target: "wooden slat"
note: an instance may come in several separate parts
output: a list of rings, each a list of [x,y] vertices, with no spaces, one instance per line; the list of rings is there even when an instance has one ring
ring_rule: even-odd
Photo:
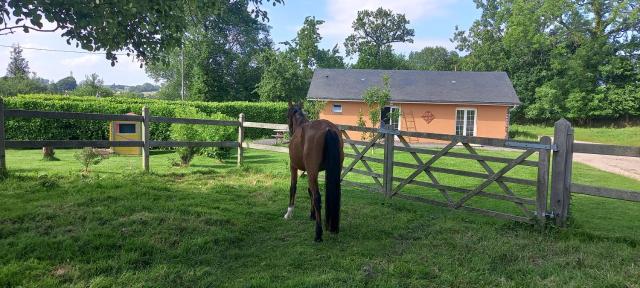
[[[428,169],[433,172],[442,173],[460,176],[464,176],[482,179],[485,179],[489,177],[489,175],[482,173],[437,167],[432,166]],[[505,176],[501,176],[499,179],[504,182],[532,186],[537,186],[537,182],[533,180],[524,179]],[[398,167],[412,169],[416,169],[420,167],[418,165],[409,163],[394,161],[394,165]],[[384,160],[367,156],[363,156],[362,159],[370,162],[382,164]],[[355,158],[355,155],[349,153],[345,153],[345,158]]]
[[[533,205],[537,202],[533,199],[529,199],[516,196],[498,194],[482,191],[475,195],[480,196],[497,200],[501,200],[524,204],[529,205]],[[410,184],[427,188],[442,189],[453,192],[467,194],[474,191],[473,190],[457,187],[427,182],[414,179],[408,182]],[[394,181],[399,182],[405,180],[399,177],[394,177]]]
[[[144,143],[143,141],[120,141],[98,140],[7,140],[5,142],[7,148],[40,148],[44,147],[65,148],[77,148],[92,147],[97,148],[120,147],[143,147]]]
[[[382,193],[382,188],[371,185],[369,185],[362,183],[352,181],[344,180],[345,179],[341,180],[341,183],[350,186],[355,187],[366,190],[371,192],[378,193]]]
[[[547,207],[548,199],[549,179],[551,150],[539,150],[538,164],[538,169],[536,185],[536,197],[537,201],[536,208],[536,214],[538,218],[538,222],[542,225],[544,225],[546,215],[548,211]],[[551,138],[547,136],[540,137],[540,144],[551,144]]]
[[[430,179],[433,184],[440,185],[439,181],[437,179],[433,174],[428,168],[423,170],[424,172]],[[421,166],[425,164],[424,163],[420,157],[414,152],[410,152],[411,156],[413,157],[417,164]],[[446,189],[439,189],[439,190],[446,199],[447,203],[451,204],[453,201],[446,191]],[[409,143],[404,139],[404,136],[400,135],[399,134],[398,138],[402,144],[406,147],[411,147]]]
[[[13,109],[5,110],[5,117],[26,118],[36,118],[59,119],[93,120],[106,121],[131,121],[142,122],[144,117],[137,115],[115,114],[86,113],[78,112],[43,111],[27,110]]]
[[[481,160],[492,162],[503,163],[509,163],[514,159],[501,157],[482,155],[476,155],[449,151],[444,157],[460,158],[464,159]],[[437,154],[440,150],[429,149],[421,148],[417,148],[397,147],[396,149],[397,151],[412,152],[423,154],[433,155]],[[524,160],[520,165],[528,166],[533,167],[537,167],[538,163],[536,161]]]
[[[458,143],[456,140],[454,140],[423,164],[415,171],[409,176],[399,184],[395,188],[393,194],[395,194],[401,190],[404,186],[420,174],[426,169],[428,168],[440,158],[445,155]]]
[[[640,157],[640,147],[629,146],[607,145],[603,144],[581,143],[573,143],[573,152],[576,153],[599,154],[602,155],[623,156],[630,157]]]
[[[500,212],[467,206],[463,206],[459,209],[469,212],[478,213],[484,215],[506,220],[516,221],[526,223],[533,224],[533,221],[530,219],[525,217],[508,214]],[[447,203],[435,200],[425,198],[417,196],[398,193],[394,196],[404,199],[419,202],[443,207],[450,208]]]
[[[367,171],[372,172],[373,172],[373,169],[369,166],[367,161],[361,158],[361,162]],[[349,144],[352,149],[356,154],[356,155],[360,155],[361,154],[358,148],[353,144]],[[380,177],[372,177],[374,181],[378,186],[382,187],[383,185],[379,178]],[[343,140],[350,140],[350,138],[347,132],[343,130],[341,130],[341,134],[344,136]],[[354,157],[355,159],[355,154]]]
[[[506,194],[510,196],[515,196],[515,195],[508,186],[501,181],[497,178],[495,182],[501,189]],[[480,164],[490,177],[495,174],[494,170],[483,160],[476,161]],[[525,215],[531,217],[535,216],[530,212],[528,208],[520,203],[515,204],[520,207]],[[478,155],[474,148],[468,143],[464,143],[464,147],[468,150],[468,152],[474,155]]]
[[[260,150],[264,150],[268,151],[284,153],[289,153],[289,151],[288,147],[277,146],[252,143],[245,142],[241,145],[245,148]]]
[[[278,124],[270,123],[250,122],[244,122],[244,127],[253,128],[260,128],[278,130],[288,130],[289,128],[287,124]]]
[[[373,172],[368,171],[355,168],[352,168],[350,172],[351,172],[362,175],[367,176],[381,178],[383,177],[383,175],[379,173]]]
[[[459,208],[462,210],[480,214],[500,219],[521,222],[530,224],[534,224],[535,222],[533,219],[525,217],[494,211],[490,210],[467,206],[463,206]]]
[[[571,192],[581,194],[602,197],[623,200],[636,202],[640,202],[640,191],[635,191],[615,189],[610,188],[598,187],[586,185],[573,183],[571,186]]]
[[[384,135],[381,133],[375,135],[368,145],[366,145],[363,149],[354,159],[344,170],[342,174],[340,179],[344,179],[344,178],[351,169],[358,163],[362,156],[367,153],[370,148]]]
[[[203,119],[181,118],[166,117],[156,116],[152,116],[150,120],[152,122],[161,123],[184,124],[204,125],[227,126],[239,126],[239,122],[237,121],[220,120],[208,119]]]
[[[515,167],[528,157],[536,151],[531,149],[526,151],[519,156],[510,163],[504,167],[494,174],[493,174],[481,184],[476,187],[472,192],[465,195],[456,202],[455,207],[460,207],[467,201],[479,193],[493,182],[506,173]]]
[[[337,125],[340,130],[356,131],[361,132],[372,132],[376,133],[379,132],[379,129],[375,128],[364,127],[349,125]]]
[[[221,147],[234,148],[238,147],[238,142],[234,141],[221,141],[217,142],[199,141],[150,141],[150,146],[153,147]]]

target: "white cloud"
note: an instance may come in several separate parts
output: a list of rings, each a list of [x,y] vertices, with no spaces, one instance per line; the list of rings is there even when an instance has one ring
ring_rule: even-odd
[[[81,67],[89,65],[94,65],[100,61],[100,60],[105,61],[101,55],[93,54],[88,54],[81,56],[72,58],[68,58],[60,60],[60,63],[65,66],[67,66],[72,69],[77,67]]]
[[[352,30],[351,25],[357,15],[357,11],[366,9],[370,10],[374,10],[380,7],[393,10],[396,13],[403,13],[413,23],[425,18],[445,14],[446,8],[458,0],[395,0],[391,1],[387,0],[327,0],[327,13],[329,17],[325,23],[320,29],[321,34],[333,39],[344,39]]]

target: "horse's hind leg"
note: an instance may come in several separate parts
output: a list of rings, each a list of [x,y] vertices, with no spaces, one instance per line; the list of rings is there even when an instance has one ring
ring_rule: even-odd
[[[309,218],[312,220],[315,220],[315,215],[314,202],[313,193],[312,193],[310,188],[308,188],[308,192],[310,200],[311,205],[310,206],[310,214]]]
[[[316,224],[315,229],[315,236],[314,240],[317,242],[322,242],[322,237],[323,231],[321,219],[322,219],[321,214],[321,207],[322,205],[321,196],[318,185],[318,171],[307,171],[309,178],[309,187],[312,194],[313,204],[313,208],[315,216],[315,220]]]
[[[292,216],[295,204],[296,191],[297,187],[298,171],[296,167],[290,166],[291,174],[290,195],[290,199],[286,214],[284,215],[284,219],[290,219]]]

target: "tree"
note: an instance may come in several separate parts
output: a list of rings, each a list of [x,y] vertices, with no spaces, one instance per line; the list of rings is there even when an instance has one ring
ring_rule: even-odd
[[[344,68],[345,64],[336,45],[331,50],[318,48],[318,44],[322,38],[318,31],[319,26],[325,22],[314,17],[306,17],[302,27],[298,32],[296,38],[290,41],[284,42],[287,47],[285,51],[268,50],[260,56],[258,63],[263,70],[262,78],[256,87],[256,91],[260,96],[260,100],[267,101],[291,101],[296,102],[305,99],[313,73],[313,68]],[[313,105],[316,108],[321,107]]]
[[[394,14],[392,10],[388,10],[381,8],[374,11],[365,10],[359,11],[356,20],[351,24],[354,32],[346,38],[344,44],[347,56],[366,53],[373,59],[379,58],[391,48],[391,44],[401,42],[406,42],[413,43],[414,30],[407,27],[410,23],[406,18],[404,14]]]
[[[23,49],[18,45],[14,45],[10,53],[10,59],[7,68],[7,72],[6,76],[9,77],[24,78],[28,78],[30,73],[28,62],[22,55]]]
[[[50,32],[60,30],[64,31],[62,35],[70,46],[73,40],[77,47],[90,51],[105,51],[107,59],[114,65],[117,60],[116,51],[125,50],[129,54],[133,54],[147,63],[158,61],[163,53],[179,46],[192,21],[212,15],[222,15],[227,6],[232,5],[237,1],[213,0],[151,1],[122,0],[116,1],[50,1],[44,0],[22,1],[0,0],[0,35],[12,34],[18,28],[26,32],[35,31]],[[264,1],[276,5],[284,0],[246,0],[238,1],[253,4],[249,11],[256,18],[268,19],[266,11],[260,8]],[[54,23],[54,28],[44,28],[44,20]]]
[[[256,66],[257,55],[271,46],[267,25],[254,18],[248,10],[247,1],[235,1],[224,9],[224,13],[218,16],[212,15],[191,22],[188,33],[185,37],[183,49],[172,49],[165,57],[169,61],[162,63],[153,63],[146,66],[146,72],[157,81],[163,80],[165,82],[159,94],[160,98],[171,99],[181,99],[182,72],[184,64],[185,98],[189,100],[214,101],[236,101],[240,100],[249,101],[258,99],[258,95],[254,93],[255,85],[260,81],[261,69]]]
[[[59,92],[63,92],[70,91],[74,90],[78,86],[76,80],[73,76],[68,76],[66,77],[61,79],[57,82],[55,83],[56,89]]]
[[[387,46],[380,51],[376,51],[373,47],[369,46],[362,49],[358,56],[358,60],[352,67],[356,69],[385,69],[387,70],[410,69],[409,64],[403,55],[394,52],[391,46]]]
[[[301,67],[292,51],[279,51],[271,50],[263,53],[260,57],[258,63],[264,69],[261,80],[256,87],[256,91],[260,96],[260,101],[289,101],[296,102],[304,99],[308,88],[308,76]]]
[[[409,55],[407,61],[411,69],[420,70],[443,71],[456,71],[460,60],[459,54],[454,51],[449,51],[443,47],[426,47],[419,51],[412,51]]]
[[[106,97],[113,96],[113,91],[105,87],[104,86],[104,81],[100,78],[98,74],[94,73],[85,76],[85,80],[81,82],[78,86],[72,93],[78,96],[85,96]]]
[[[560,117],[568,117],[581,121],[587,120],[575,113],[580,106],[582,116],[613,119],[634,114],[629,110],[621,114],[600,106],[602,99],[614,99],[610,97],[599,97],[604,90],[611,95],[620,95],[619,91],[636,91],[626,86],[638,86],[639,73],[637,57],[640,53],[640,15],[637,4],[633,1],[615,1],[593,0],[576,1],[510,0],[473,0],[482,12],[480,19],[476,20],[468,31],[456,31],[453,38],[458,50],[467,52],[460,65],[463,70],[488,71],[507,71],[523,104],[512,115],[512,119],[518,120],[537,121],[541,120],[552,121]],[[636,109],[634,105],[618,105],[622,109]]]

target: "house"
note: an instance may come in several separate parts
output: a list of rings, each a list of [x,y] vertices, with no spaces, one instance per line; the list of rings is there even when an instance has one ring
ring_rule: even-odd
[[[508,137],[509,110],[520,103],[510,80],[505,72],[463,72],[441,71],[389,70],[332,69],[316,69],[307,96],[309,100],[326,101],[326,105],[320,113],[320,118],[329,120],[337,124],[356,125],[361,112],[368,127],[372,127],[368,118],[368,108],[361,97],[367,89],[374,86],[382,87],[383,75],[388,75],[390,79],[391,97],[390,105],[381,110],[381,120],[401,130],[444,134],[500,138]],[[360,133],[349,131],[350,137],[360,139]],[[390,112],[399,117],[389,117]]]

